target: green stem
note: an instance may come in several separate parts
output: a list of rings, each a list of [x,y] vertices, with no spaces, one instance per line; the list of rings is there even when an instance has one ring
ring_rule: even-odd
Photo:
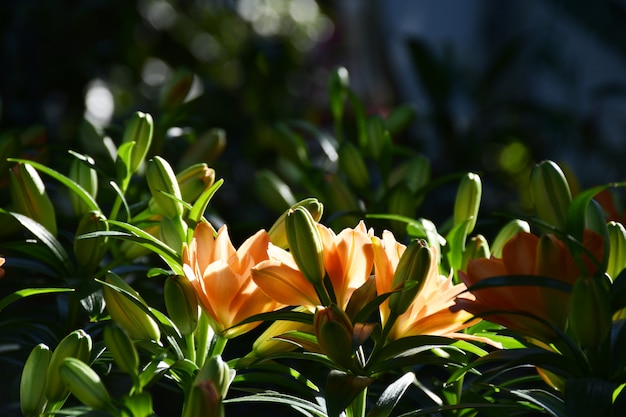
[[[196,361],[196,353],[195,338],[194,333],[191,333],[185,336],[186,344],[187,355],[186,359],[190,360],[190,361],[195,363]]]
[[[352,417],[365,417],[366,409],[367,388],[364,388],[356,397],[352,402],[349,407],[348,411],[348,415]]]
[[[228,339],[222,336],[218,335],[216,335],[214,339],[214,343],[211,347],[209,356],[221,355],[223,352],[227,343]]]
[[[196,364],[200,369],[206,360],[210,345],[214,337],[216,337],[214,332],[210,325],[208,317],[203,310],[200,315],[195,333],[196,345]]]

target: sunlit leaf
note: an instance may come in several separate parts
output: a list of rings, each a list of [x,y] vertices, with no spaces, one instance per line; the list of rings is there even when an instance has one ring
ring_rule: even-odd
[[[24,298],[29,297],[34,295],[56,293],[71,292],[75,290],[71,288],[30,288],[28,289],[23,289],[16,291],[0,300],[0,312],[9,305]]]
[[[367,415],[367,417],[385,417],[389,416],[391,412],[400,400],[409,386],[411,386],[415,380],[415,376],[412,372],[408,372],[388,386],[379,397],[374,406]]]

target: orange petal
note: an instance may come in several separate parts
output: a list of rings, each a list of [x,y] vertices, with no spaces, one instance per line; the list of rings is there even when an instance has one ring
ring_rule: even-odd
[[[252,276],[254,281],[263,292],[273,299],[282,304],[296,306],[300,305],[307,306],[315,306],[319,304],[318,298],[314,288],[310,282],[304,277],[300,271],[278,261],[272,260],[267,260],[260,263],[252,269]]]

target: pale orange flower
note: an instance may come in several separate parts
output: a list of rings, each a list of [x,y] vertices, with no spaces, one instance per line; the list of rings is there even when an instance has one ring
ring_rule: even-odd
[[[458,332],[476,322],[467,322],[472,318],[471,314],[465,311],[453,308],[456,296],[474,298],[469,294],[461,294],[467,289],[464,284],[453,284],[451,276],[447,277],[440,274],[438,270],[438,254],[436,248],[430,247],[433,261],[430,265],[423,285],[407,311],[399,316],[395,322],[388,336],[389,340],[418,335],[435,335],[467,339],[473,338],[469,335]],[[373,245],[377,293],[381,295],[392,291],[393,276],[399,263],[400,258],[406,249],[405,245],[398,243],[392,233],[388,231],[383,231],[382,238],[372,237]],[[381,304],[379,309],[383,327],[386,323],[390,314],[387,300]]]
[[[214,331],[227,338],[232,338],[248,331],[257,326],[260,322],[251,323],[234,327],[243,320],[254,315],[275,310],[281,306],[259,289],[252,279],[251,270],[257,263],[269,259],[268,250],[270,246],[268,235],[263,229],[248,239],[236,250],[232,244],[226,226],[221,227],[215,237],[212,227],[206,223],[199,223],[195,230],[192,242],[188,245],[184,244],[182,256],[184,274],[190,281],[202,306],[212,319]]]
[[[568,314],[569,294],[543,286],[500,286],[473,291],[476,300],[458,300],[458,306],[476,315],[485,315],[485,319],[519,332],[547,342],[554,340],[557,335],[550,326],[542,323],[546,322],[564,331]],[[526,275],[542,276],[557,279],[572,286],[581,275],[593,275],[598,268],[588,255],[583,256],[584,271],[582,271],[564,243],[550,233],[541,237],[522,231],[509,240],[503,248],[502,258],[483,258],[468,261],[467,272],[459,271],[460,278],[469,287],[486,278],[499,276]],[[595,259],[602,259],[603,243],[601,236],[589,230],[584,231],[583,246],[590,250]],[[522,313],[520,314],[490,314],[490,312],[505,312]]]
[[[353,292],[366,282],[371,273],[373,264],[373,255],[372,244],[364,223],[360,222],[354,229],[346,228],[337,235],[330,229],[318,223],[318,228],[322,238],[324,255],[324,266],[336,298],[337,303],[341,308],[345,308]],[[274,246],[270,251],[270,260],[259,263],[253,270],[253,279],[267,294],[279,302],[287,305],[315,307],[321,304],[313,286],[298,269],[294,260],[290,253]]]
[[[0,268],[0,278],[2,278],[4,276],[5,272],[3,268]],[[0,257],[0,266],[4,265],[5,261],[5,258]]]

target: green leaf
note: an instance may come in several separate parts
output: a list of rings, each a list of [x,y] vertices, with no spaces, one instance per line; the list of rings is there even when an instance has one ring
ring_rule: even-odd
[[[72,276],[74,275],[74,267],[71,262],[67,253],[59,241],[43,226],[34,220],[21,214],[0,209],[0,213],[7,214],[13,217],[23,226],[29,231],[43,244],[48,248],[53,256],[54,261],[58,262],[65,271],[67,275]]]
[[[532,286],[536,286],[548,288],[567,293],[568,295],[572,290],[572,285],[564,282],[560,280],[548,277],[531,275],[508,275],[506,276],[495,276],[484,279],[470,286],[467,291],[472,292],[484,289],[498,287]]]
[[[277,404],[285,405],[306,416],[328,417],[323,408],[319,405],[310,401],[294,396],[273,392],[263,392],[257,394],[223,400],[224,404],[231,403],[254,402],[264,402],[272,404],[272,407]]]
[[[583,232],[585,225],[585,213],[591,201],[595,196],[595,195],[609,187],[611,185],[605,185],[597,186],[582,192],[573,199],[567,211],[567,221],[566,219],[567,231],[577,240],[582,242]]]
[[[565,391],[565,403],[568,417],[607,416],[611,415],[610,412],[613,392],[616,387],[615,383],[602,379],[590,377],[583,378],[572,378],[567,380]]]
[[[44,294],[54,293],[71,292],[75,290],[71,288],[30,288],[28,289],[23,289],[16,291],[0,300],[0,312],[9,305],[21,299],[35,295]]]
[[[379,397],[375,405],[368,414],[367,417],[388,417],[395,406],[396,406],[400,399],[404,394],[406,390],[415,380],[415,376],[412,372],[408,372],[388,386]]]
[[[220,188],[224,181],[222,178],[214,183],[211,187],[206,190],[198,197],[189,213],[188,218],[193,222],[197,224],[201,220],[208,205],[211,199],[218,189]]]
[[[376,379],[369,377],[349,374],[338,370],[331,370],[327,379],[325,392],[327,412],[329,417],[339,417],[342,412],[347,408],[358,395],[372,383]]]
[[[66,186],[73,192],[88,206],[90,210],[101,211],[97,203],[91,195],[83,188],[78,184],[66,176],[42,164],[33,161],[22,159],[7,158],[8,161],[16,162],[20,162],[31,165],[38,170],[52,177]]]

